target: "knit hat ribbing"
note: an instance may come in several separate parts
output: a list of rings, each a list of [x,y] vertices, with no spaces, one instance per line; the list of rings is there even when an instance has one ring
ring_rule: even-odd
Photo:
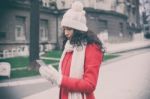
[[[83,8],[83,4],[81,2],[77,1],[73,3],[71,9],[70,9],[65,13],[61,22],[61,26],[65,26],[79,30],[83,31],[87,31],[88,29],[87,25],[86,24],[85,10],[84,12]]]

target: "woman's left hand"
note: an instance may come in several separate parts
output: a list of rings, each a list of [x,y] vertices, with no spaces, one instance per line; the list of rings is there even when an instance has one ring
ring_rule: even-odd
[[[41,66],[39,69],[39,71],[41,75],[42,76],[48,80],[49,80],[57,84],[58,85],[60,85],[62,77],[61,76],[57,70],[52,67],[52,65],[48,65],[50,66]]]

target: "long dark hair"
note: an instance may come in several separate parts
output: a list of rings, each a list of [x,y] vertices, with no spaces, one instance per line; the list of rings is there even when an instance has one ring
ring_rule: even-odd
[[[86,32],[81,31],[74,29],[74,32],[72,37],[70,41],[71,45],[72,43],[73,45],[79,47],[77,46],[82,46],[82,44],[97,44],[103,53],[105,52],[105,48],[104,50],[103,45],[102,43],[95,33],[89,30]],[[66,36],[65,36],[63,32],[63,49],[64,47],[64,46],[67,40],[68,40]]]

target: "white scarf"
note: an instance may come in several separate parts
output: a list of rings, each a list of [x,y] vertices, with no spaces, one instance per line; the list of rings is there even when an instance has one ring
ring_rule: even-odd
[[[84,72],[84,68],[85,52],[86,47],[84,44],[82,47],[78,47],[77,49],[77,47],[73,47],[70,43],[69,39],[66,43],[65,48],[61,57],[59,65],[59,71],[61,74],[61,67],[63,59],[67,51],[68,52],[73,51],[72,59],[71,64],[70,71],[70,75],[69,75],[70,77],[82,79],[83,77]],[[69,92],[69,94],[68,99],[82,99],[82,94],[79,92]],[[84,94],[84,99],[86,99],[85,95]]]

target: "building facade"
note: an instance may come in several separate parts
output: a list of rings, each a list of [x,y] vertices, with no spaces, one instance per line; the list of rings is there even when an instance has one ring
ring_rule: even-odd
[[[87,23],[90,30],[94,31],[98,36],[102,34],[106,34],[107,41],[111,43],[115,43],[126,42],[131,41],[134,33],[136,33],[139,27],[139,21],[138,0],[80,0],[84,4],[86,12],[87,19]],[[1,9],[0,10],[1,15],[0,16],[0,50],[2,51],[8,49],[19,48],[19,47],[23,49],[27,48],[28,50],[30,31],[30,0],[6,0],[5,2],[1,1],[0,2]],[[53,47],[57,45],[57,46],[61,45],[61,37],[62,33],[60,25],[61,20],[64,13],[68,8],[70,8],[72,2],[76,1],[74,0],[43,0],[43,2],[41,2],[40,13],[40,29],[39,27],[40,35],[40,50],[43,51],[49,50],[53,48]]]
[[[138,32],[140,30],[139,9],[139,1],[137,0],[77,0],[82,2],[86,8],[87,16],[87,22],[91,30],[98,34],[101,33],[107,33],[108,35],[108,41],[111,43],[126,42],[132,40],[134,34]],[[57,0],[58,8],[61,9],[68,9],[75,0]],[[52,0],[51,0],[49,1],[54,1]],[[119,40],[118,38],[119,36]]]
[[[140,7],[139,5],[140,9],[140,15],[142,27],[144,35],[146,38],[150,38],[150,1],[148,0],[140,0]]]
[[[28,49],[29,47],[30,26],[30,0],[18,1],[20,0],[12,1],[11,3],[11,0],[7,0],[7,2],[6,3],[2,2],[4,6],[0,9],[0,14],[1,12],[0,19],[0,50],[10,49],[10,50],[14,48],[19,48],[19,47],[23,49],[26,48]],[[56,16],[53,11],[48,8],[44,7],[41,7],[40,16],[40,29],[39,27],[40,35],[40,45],[43,47],[40,47],[42,51],[43,50],[45,49],[47,50],[51,49],[56,42]],[[52,46],[48,45],[51,44]]]

